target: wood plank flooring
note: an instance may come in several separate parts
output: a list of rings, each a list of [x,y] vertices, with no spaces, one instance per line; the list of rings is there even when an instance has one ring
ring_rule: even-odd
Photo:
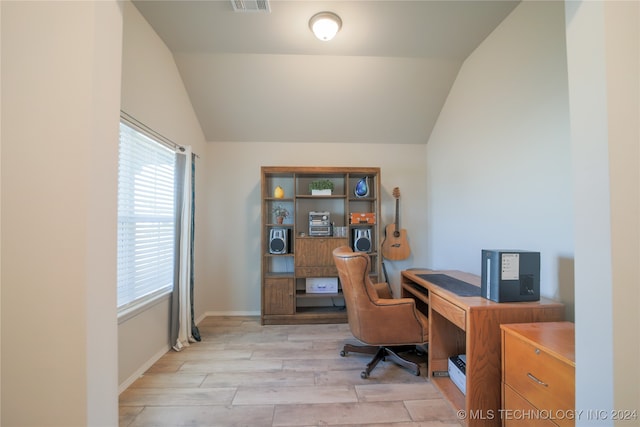
[[[170,351],[120,395],[120,427],[203,426],[219,427],[236,426],[333,426],[458,427],[462,425],[455,412],[428,380],[424,368],[421,376],[416,376],[391,362],[381,361],[368,379],[360,379],[360,373],[372,356],[352,353],[342,358],[339,353],[345,342],[356,343],[346,324],[278,326],[261,326],[259,317],[208,317],[198,325],[203,340],[179,352]]]

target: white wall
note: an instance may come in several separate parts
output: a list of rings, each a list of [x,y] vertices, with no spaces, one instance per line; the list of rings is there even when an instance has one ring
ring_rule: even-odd
[[[541,294],[568,303],[568,317],[572,317],[573,291],[573,232],[572,183],[570,149],[563,4],[559,2],[524,2],[516,8],[486,40],[465,61],[447,99],[427,146],[429,241],[428,254],[430,267],[459,269],[480,275],[480,249],[520,249],[541,251]]]
[[[640,369],[636,366],[640,357],[640,274],[640,161],[640,2],[616,2],[611,4],[605,3],[605,21],[607,48],[606,62],[607,66],[609,153],[611,175],[612,237],[613,302],[614,408],[640,408]],[[588,331],[585,330],[583,345],[587,347]],[[587,368],[581,374],[581,379],[589,378]],[[624,425],[632,425],[637,420],[627,420]],[[588,317],[588,308],[582,313]],[[629,365],[637,368],[629,371]]]
[[[574,190],[576,217],[576,407],[583,409],[601,410],[609,414],[611,410],[637,410],[640,406],[640,371],[636,363],[640,357],[640,315],[638,311],[640,272],[638,266],[640,239],[640,181],[638,173],[640,162],[638,144],[640,132],[639,86],[640,66],[640,8],[637,2],[577,2],[567,2],[566,17],[572,141],[574,165]],[[610,415],[607,419],[593,420],[583,419],[576,425],[615,425]],[[616,425],[637,425],[637,420],[627,420]]]
[[[122,110],[166,137],[181,145],[191,145],[194,152],[200,156],[196,161],[196,233],[203,228],[207,220],[203,207],[205,203],[205,144],[204,137],[170,51],[132,3],[124,2],[122,78]],[[120,323],[118,327],[118,358],[119,366],[118,381],[121,391],[140,375],[169,348],[169,311],[170,298],[165,298],[141,313]],[[196,236],[195,283],[194,295],[200,300],[201,289],[206,283],[203,269],[208,260],[204,252],[205,240]],[[201,311],[196,313],[196,319],[202,315]]]
[[[7,426],[112,426],[118,423],[117,391],[116,259],[116,212],[118,123],[122,21],[120,5],[114,1],[97,2],[2,2],[2,178],[1,182],[2,238],[2,405],[1,424]]]
[[[2,282],[1,267],[2,253],[1,251],[2,245],[0,244],[0,378],[2,378],[2,303],[1,296]],[[2,193],[2,187],[0,184],[0,242],[2,241],[2,211],[1,207]],[[2,46],[2,33],[1,29],[2,15],[2,7],[0,7],[0,46]],[[2,176],[2,159],[1,155],[2,151],[2,144],[1,142],[2,138],[0,138],[0,176]],[[2,135],[2,102],[0,102],[0,135]],[[2,412],[2,388],[0,382],[0,415]],[[0,70],[2,66],[2,57],[0,54]],[[0,83],[0,89],[1,87],[1,81]],[[1,425],[1,418],[0,423]]]
[[[424,201],[426,172],[424,166],[425,146],[408,144],[342,144],[282,143],[209,143],[206,158],[208,219],[203,237],[207,242],[206,287],[199,289],[196,307],[211,314],[260,314],[260,267],[261,263],[260,200],[260,166],[368,166],[381,168],[382,198],[382,224],[393,223],[395,210],[392,189],[397,186],[401,191],[400,225],[407,230],[409,243],[413,252],[411,259],[399,262],[385,262],[391,280],[395,289],[399,294],[399,271],[410,266],[426,264],[426,207]]]

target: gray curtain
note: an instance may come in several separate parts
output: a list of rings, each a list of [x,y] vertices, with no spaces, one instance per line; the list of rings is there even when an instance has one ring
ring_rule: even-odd
[[[174,266],[174,284],[171,305],[170,328],[170,337],[172,345],[178,340],[179,321],[179,286],[178,288],[180,269],[180,248],[182,213],[183,194],[182,189],[184,185],[184,175],[186,164],[186,159],[184,155],[177,154],[176,159],[175,178],[175,214],[176,222],[174,244],[175,255]],[[191,330],[193,337],[197,342],[202,340],[194,320],[194,298],[193,294],[194,284],[194,241],[195,233],[194,229],[195,203],[195,155],[192,155],[191,185],[192,197],[190,249],[191,255],[190,261],[191,265],[189,278],[191,299],[190,304],[192,329]]]
[[[191,299],[190,303],[192,331],[193,338],[200,343],[201,337],[198,329],[195,323],[194,314],[194,253],[195,231],[195,213],[196,209],[195,202],[195,179],[196,155],[192,153],[191,170],[191,193],[192,191],[191,203],[192,207],[191,212],[191,227],[190,250],[191,255],[190,258],[190,295]]]

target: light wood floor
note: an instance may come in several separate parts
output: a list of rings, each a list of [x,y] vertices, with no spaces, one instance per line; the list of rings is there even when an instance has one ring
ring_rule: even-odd
[[[345,342],[356,343],[346,324],[326,325],[262,326],[258,317],[208,317],[198,325],[203,340],[179,352],[170,351],[120,395],[120,427],[159,426],[252,426],[391,426],[400,427],[417,426],[430,427],[461,426],[455,412],[426,378],[424,368],[421,376],[416,376],[391,362],[381,362],[367,379],[360,379],[360,373],[371,356],[352,353],[343,358],[338,354]]]

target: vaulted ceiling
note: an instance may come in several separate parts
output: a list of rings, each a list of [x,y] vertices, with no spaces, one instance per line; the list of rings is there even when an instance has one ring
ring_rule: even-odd
[[[464,60],[519,3],[514,0],[433,1],[429,0],[286,1],[274,0],[269,1],[270,12],[236,12],[230,0],[199,1],[141,0],[133,3],[171,50],[205,135],[207,141],[298,142],[426,143],[448,93]],[[334,12],[343,20],[342,29],[332,41],[318,41],[309,30],[308,21],[313,14],[326,10]]]

